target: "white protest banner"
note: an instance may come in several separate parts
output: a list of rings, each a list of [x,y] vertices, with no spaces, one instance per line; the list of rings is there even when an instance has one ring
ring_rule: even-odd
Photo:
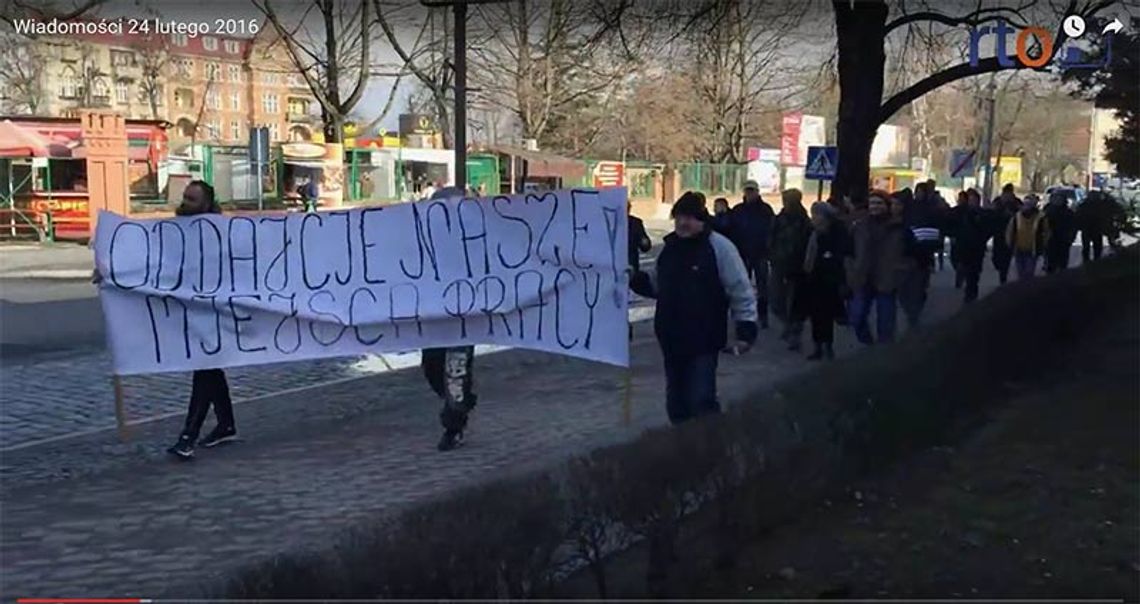
[[[627,221],[626,188],[569,190],[525,195],[427,201],[383,207],[276,216],[205,215],[133,221],[111,213],[100,214],[96,235],[96,264],[104,279],[100,292],[116,374],[121,375],[224,367],[472,344],[495,344],[541,350],[624,366],[628,365]]]

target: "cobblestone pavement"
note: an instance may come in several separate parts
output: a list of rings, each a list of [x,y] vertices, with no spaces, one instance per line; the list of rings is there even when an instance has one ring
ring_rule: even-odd
[[[620,422],[626,371],[564,357],[517,350],[481,357],[476,366],[480,404],[474,415],[467,448],[447,454],[435,452],[437,403],[416,371],[398,371],[249,401],[236,409],[244,442],[201,452],[193,463],[179,463],[162,458],[162,448],[179,427],[177,417],[137,426],[132,444],[121,444],[108,432],[1,453],[0,592],[9,597],[113,596],[190,597],[237,566],[291,549],[320,547],[345,529],[461,486],[550,465],[593,448],[635,437],[642,430],[665,423],[659,353],[647,323],[640,323],[632,347],[631,425]],[[751,355],[723,359],[719,386],[725,402],[743,400],[749,392],[811,368],[801,355],[787,353],[769,330]],[[932,318],[945,316],[958,308],[959,293],[947,284],[949,271],[938,274],[929,312]],[[855,348],[846,329],[840,332],[836,351],[846,356]]]

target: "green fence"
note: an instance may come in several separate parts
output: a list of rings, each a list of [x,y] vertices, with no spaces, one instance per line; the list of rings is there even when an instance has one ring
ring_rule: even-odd
[[[703,191],[706,195],[725,195],[733,193],[738,193],[747,177],[747,166],[742,164],[681,163],[676,166],[680,176],[681,190]]]

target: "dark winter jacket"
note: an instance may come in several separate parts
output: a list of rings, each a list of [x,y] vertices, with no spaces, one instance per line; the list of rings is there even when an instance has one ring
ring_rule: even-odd
[[[648,237],[643,221],[635,216],[628,216],[628,245],[629,265],[635,271],[639,270],[640,266],[640,254],[651,250],[652,244]]]
[[[952,256],[955,262],[980,270],[982,264],[984,260],[987,243],[993,235],[993,225],[994,221],[988,210],[965,206],[957,206],[951,210],[951,214],[946,224],[947,235],[952,239]]]
[[[789,207],[783,208],[773,221],[770,249],[770,256],[773,271],[788,276],[798,275],[802,273],[805,250],[812,230],[810,218],[802,206],[797,206],[795,210]]]
[[[1075,212],[1065,204],[1049,203],[1044,211],[1047,218],[1050,234],[1046,252],[1050,258],[1057,258],[1067,256],[1078,232],[1077,218]]]
[[[932,195],[927,195],[920,198],[907,194],[900,200],[903,204],[903,223],[911,232],[915,241],[914,256],[920,266],[930,267],[933,263],[933,256],[942,247],[942,235],[941,230],[946,219],[946,207],[939,197]]]
[[[821,309],[828,309],[834,312],[835,316],[841,316],[843,312],[842,293],[846,284],[845,261],[851,252],[851,243],[850,236],[845,225],[837,220],[826,231],[814,233],[808,238],[814,237],[816,241],[814,246],[809,245],[808,250],[814,251],[815,257],[809,264],[805,257],[805,267],[804,286],[796,289],[794,305],[797,312],[805,315],[816,314]]]
[[[910,237],[904,225],[885,216],[879,217],[868,216],[854,225],[852,232],[852,249],[853,255],[849,263],[848,284],[855,292],[868,287],[878,293],[890,293],[897,290],[900,270],[910,261],[908,241]]]
[[[671,234],[665,238],[665,244],[657,259],[655,273],[639,273],[630,283],[634,293],[657,299],[654,328],[663,353],[667,355],[684,356],[717,353],[726,346],[728,333],[725,317],[730,312],[736,324],[736,337],[748,342],[754,341],[756,336],[757,307],[755,297],[741,258],[730,241],[707,228],[703,234],[690,238],[684,238]]]
[[[745,202],[737,205],[729,211],[729,236],[743,258],[750,262],[754,260],[768,258],[771,230],[775,215],[770,205],[762,200],[752,202]]]

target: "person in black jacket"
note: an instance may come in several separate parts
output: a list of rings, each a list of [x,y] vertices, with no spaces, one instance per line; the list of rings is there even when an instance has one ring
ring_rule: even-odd
[[[998,274],[1000,284],[1005,284],[1008,279],[1008,274],[1013,258],[1013,251],[1006,240],[1005,233],[1010,220],[1022,209],[1023,202],[1014,193],[1014,186],[1011,182],[1003,186],[1001,195],[992,201],[992,213],[993,225],[992,234],[993,240],[992,263]]]
[[[749,275],[754,281],[756,287],[759,322],[762,328],[768,328],[768,279],[769,241],[775,215],[772,207],[761,199],[758,182],[749,179],[743,185],[743,201],[729,211],[729,228],[732,240],[742,258]]]
[[[987,244],[993,233],[993,220],[981,206],[981,196],[976,190],[971,189],[966,193],[967,205],[954,208],[954,214],[948,225],[949,234],[952,240],[952,248],[955,258],[956,266],[965,286],[964,303],[971,303],[977,299],[979,290],[979,281],[985,258]]]
[[[844,260],[850,253],[851,243],[845,226],[834,208],[826,202],[817,202],[811,206],[812,231],[807,244],[803,262],[803,282],[796,294],[796,305],[801,313],[810,318],[814,351],[806,358],[810,360],[833,359],[834,323],[846,313],[841,291],[845,282]]]
[[[771,275],[769,292],[773,314],[783,322],[784,328],[781,337],[788,345],[789,351],[798,352],[802,345],[803,316],[794,304],[796,289],[802,285],[804,257],[807,244],[812,231],[811,219],[803,206],[801,190],[792,188],[782,192],[783,207],[773,222],[770,249]]]
[[[1044,211],[1051,230],[1045,253],[1045,271],[1049,274],[1068,268],[1071,249],[1078,231],[1077,218],[1073,210],[1069,207],[1065,194],[1053,193]]]
[[[647,233],[642,220],[632,214],[632,204],[630,204],[628,218],[628,248],[629,266],[632,274],[637,274],[640,270],[640,257],[641,253],[648,253],[652,248],[652,242]],[[631,322],[629,328],[629,340],[632,341],[633,337],[633,327]]]
[[[727,199],[723,197],[719,197],[714,200],[714,213],[710,223],[714,231],[731,239],[729,220],[729,213],[730,207]]]
[[[716,373],[719,354],[726,348],[728,333],[725,317],[730,311],[735,322],[736,343],[730,350],[739,355],[748,350],[756,339],[756,303],[744,264],[731,242],[708,227],[709,216],[697,196],[686,192],[673,206],[671,214],[676,230],[665,238],[665,244],[657,260],[654,274],[643,272],[631,278],[631,287],[637,294],[657,299],[654,330],[663,354],[666,383],[666,408],[670,421],[675,424],[700,416],[720,412],[716,394]]]

